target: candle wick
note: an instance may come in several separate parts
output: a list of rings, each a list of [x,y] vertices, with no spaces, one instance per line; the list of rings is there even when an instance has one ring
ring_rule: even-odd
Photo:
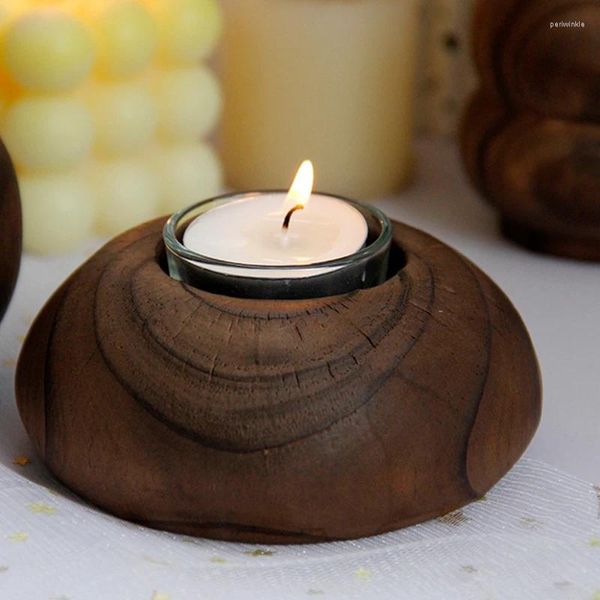
[[[297,211],[304,209],[304,205],[297,205],[294,207],[287,213],[283,222],[282,229],[287,231],[289,228],[292,215]]]

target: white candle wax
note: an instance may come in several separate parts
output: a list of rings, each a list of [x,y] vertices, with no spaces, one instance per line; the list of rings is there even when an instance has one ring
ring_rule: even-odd
[[[296,211],[292,216],[288,230],[281,228],[289,207],[285,193],[263,193],[254,196],[244,197],[211,210],[195,219],[184,232],[183,243],[187,248],[199,254],[215,259],[252,265],[281,265],[282,269],[246,269],[199,263],[205,268],[226,274],[260,278],[299,278],[319,275],[337,269],[329,268],[284,269],[285,266],[305,265],[337,259],[353,254],[365,245],[368,232],[367,224],[361,213],[350,204],[340,199],[315,193],[304,209]]]

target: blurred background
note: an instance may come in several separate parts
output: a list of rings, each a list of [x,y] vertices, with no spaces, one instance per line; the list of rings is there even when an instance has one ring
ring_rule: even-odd
[[[169,213],[228,188],[286,188],[300,160],[311,158],[317,165],[317,186],[324,191],[371,199],[397,193],[415,181],[414,136],[454,137],[466,100],[476,84],[470,53],[473,2],[464,0],[351,0],[3,0],[0,9],[0,132],[16,166],[22,195],[25,251],[40,254],[60,254],[76,249],[95,236],[111,236],[145,220]]]
[[[452,141],[460,141],[462,166],[479,193],[498,209],[500,228],[505,237],[534,250],[586,260],[600,260],[600,165],[598,124],[600,116],[599,6],[592,0],[507,0],[498,3],[464,0],[3,0],[0,9],[0,133],[17,168],[22,196],[25,250],[42,255],[68,252],[94,236],[110,236],[228,189],[286,188],[300,162],[308,157],[315,163],[319,190],[374,201],[397,196],[419,181],[420,171]],[[417,139],[437,138],[438,149],[419,154]]]

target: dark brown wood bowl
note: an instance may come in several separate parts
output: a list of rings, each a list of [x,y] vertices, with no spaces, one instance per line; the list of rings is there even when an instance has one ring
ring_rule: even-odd
[[[17,180],[13,165],[4,144],[0,140],[0,321],[4,315],[13,293],[19,271],[22,246],[22,232],[20,198]]]
[[[205,537],[260,543],[297,543],[361,537],[385,532],[447,513],[483,495],[511,468],[528,444],[539,422],[541,403],[540,375],[532,344],[518,313],[497,286],[467,259],[427,234],[394,222],[395,256],[389,279],[381,286],[340,296],[308,300],[248,300],[210,294],[175,281],[165,273],[160,219],[140,226],[111,241],[68,279],[40,313],[25,342],[17,370],[17,397],[22,419],[41,457],[61,481],[88,500],[117,516],[156,528]]]

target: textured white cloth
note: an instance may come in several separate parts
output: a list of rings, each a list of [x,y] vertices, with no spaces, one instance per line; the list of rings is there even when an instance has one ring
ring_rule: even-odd
[[[4,600],[160,600],[305,599],[312,595],[334,600],[367,599],[421,600],[564,599],[597,600],[600,596],[600,539],[599,494],[592,486],[532,460],[523,460],[485,499],[443,518],[397,532],[364,540],[315,545],[262,547],[207,541],[148,530],[105,515],[61,490],[34,464],[12,470],[0,465],[0,597]]]
[[[452,516],[376,538],[324,545],[262,548],[273,554],[257,552],[255,546],[219,543],[154,532],[112,518],[79,501],[57,486],[36,458],[25,435],[14,405],[13,380],[18,349],[31,321],[52,290],[98,245],[94,243],[71,255],[54,259],[25,258],[17,294],[0,330],[0,600],[282,600],[304,598],[379,600],[600,600],[600,493],[594,486],[543,463],[550,463],[598,483],[597,460],[600,450],[600,424],[598,342],[600,331],[600,267],[529,255],[495,236],[492,214],[465,185],[451,145],[426,142],[419,145],[421,171],[418,184],[400,198],[378,203],[392,216],[424,228],[458,248],[483,267],[508,292],[530,328],[541,360],[546,396],[542,425],[528,456],[487,497]],[[12,463],[20,455],[31,457],[31,464],[20,466]]]

